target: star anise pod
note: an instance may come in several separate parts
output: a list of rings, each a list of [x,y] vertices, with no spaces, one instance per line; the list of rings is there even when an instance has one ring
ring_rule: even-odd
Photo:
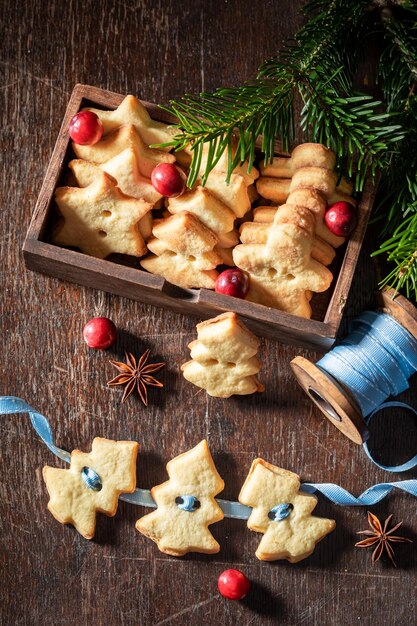
[[[402,543],[408,542],[412,543],[411,539],[392,534],[401,527],[403,523],[402,521],[397,524],[388,530],[389,525],[393,516],[392,514],[386,519],[383,526],[378,518],[368,511],[368,520],[371,530],[360,531],[356,534],[368,535],[368,538],[356,543],[355,547],[365,548],[375,546],[372,556],[372,563],[375,564],[381,557],[385,550],[392,563],[396,567],[394,559],[394,551],[391,543],[401,542]]]
[[[147,386],[159,387],[162,388],[163,384],[151,376],[165,366],[165,362],[147,364],[151,351],[147,349],[137,362],[135,358],[130,352],[125,352],[126,363],[111,360],[110,363],[121,373],[106,383],[111,387],[121,385],[126,385],[122,399],[122,403],[126,401],[136,387],[139,396],[146,407],[148,404],[148,399]]]

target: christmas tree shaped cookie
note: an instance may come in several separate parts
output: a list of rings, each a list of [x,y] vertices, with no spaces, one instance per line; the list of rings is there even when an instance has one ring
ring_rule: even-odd
[[[216,469],[206,441],[204,440],[192,449],[172,459],[167,465],[168,481],[151,489],[151,494],[157,505],[157,510],[139,519],[136,524],[137,530],[154,541],[162,552],[175,556],[181,556],[189,552],[216,553],[220,550],[220,546],[209,531],[208,526],[223,519],[224,515],[214,498],[224,487],[224,483]]]
[[[147,110],[137,98],[132,95],[126,96],[117,109],[110,111],[104,111],[100,109],[91,108],[85,109],[95,113],[102,122],[104,135],[125,124],[132,124],[145,144],[148,146],[152,144],[166,143],[172,141],[172,138],[177,134],[178,130],[163,123],[152,119]]]
[[[216,250],[221,257],[223,262],[227,264],[233,264],[231,252],[231,248],[238,243],[238,237],[237,232],[234,228],[235,215],[230,209],[206,188],[197,185],[196,189],[187,192],[175,198],[168,199],[167,204],[168,211],[173,214],[177,214],[183,211],[188,211],[194,215],[208,228],[216,235],[217,239]]]
[[[239,495],[239,502],[254,508],[248,520],[248,528],[264,534],[255,555],[261,560],[270,560],[286,559],[292,563],[296,563],[312,554],[318,542],[335,528],[334,520],[315,517],[311,515],[317,503],[317,497],[299,491],[300,487],[300,481],[297,475],[268,463],[262,459],[256,459],[252,464],[250,471]]]
[[[130,147],[126,149],[106,162],[101,164],[96,164],[92,162],[81,159],[75,159],[70,162],[69,166],[79,187],[85,187],[89,185],[104,171],[114,178],[117,182],[119,188],[125,195],[135,198],[141,198],[154,206],[162,197],[155,189],[151,183],[151,180],[141,175],[139,170],[137,157],[134,149]]]
[[[244,216],[251,208],[251,204],[257,197],[254,181],[260,176],[258,170],[253,166],[249,172],[249,162],[245,161],[235,167],[228,182],[226,182],[229,156],[229,151],[227,148],[223,153],[211,171],[205,184],[206,189],[208,190],[233,211],[235,217],[240,218]],[[203,153],[200,168],[200,175],[203,176],[208,162],[210,149],[207,143],[203,149]],[[233,139],[231,147],[232,152],[231,157],[233,159],[235,155],[237,146],[237,141]]]
[[[266,244],[241,244],[234,249],[233,258],[238,267],[250,273],[251,277],[250,288],[247,299],[300,316],[309,318],[312,314],[309,302],[311,296],[310,292],[321,292],[329,287],[333,277],[330,271],[322,264],[312,258],[312,250],[314,226],[314,218],[309,210],[303,207],[287,206],[276,213],[273,226],[269,231]]]
[[[154,236],[148,243],[148,248],[155,256],[149,256],[141,261],[141,265],[150,272],[164,277],[168,281],[175,285],[188,288],[206,288],[213,289],[218,275],[214,268],[222,262],[221,258],[214,250],[217,240],[215,234],[207,228],[191,213],[184,211],[165,219],[155,221],[153,231]]]
[[[209,395],[217,397],[227,398],[233,395],[247,395],[259,391],[263,391],[264,387],[257,378],[261,365],[259,359],[255,356],[259,347],[259,341],[232,312],[227,312],[197,325],[198,339],[188,344],[191,351],[191,360],[182,365],[181,369],[185,378],[190,382],[206,390]]]
[[[136,482],[136,460],[138,449],[138,443],[131,441],[114,441],[101,438],[94,438],[92,445],[92,451],[87,454],[75,449],[71,454],[70,469],[66,470],[47,466],[43,467],[43,475],[50,497],[48,508],[54,517],[63,524],[72,524],[85,538],[90,539],[94,536],[96,524],[96,513],[100,512],[113,517],[117,512],[118,498],[121,493],[131,493],[135,490]]]
[[[258,207],[254,212],[254,222],[244,222],[239,229],[240,239],[243,244],[253,243],[266,244],[270,230],[274,222],[274,218],[278,210],[281,211],[281,217],[286,210],[288,210],[288,204],[279,208],[273,207]],[[331,264],[336,254],[333,246],[328,243],[320,237],[314,236],[312,240],[311,251],[312,258],[326,266]],[[332,236],[336,239],[344,239],[334,235]],[[333,234],[328,231],[330,235]]]
[[[290,158],[274,158],[272,163],[267,165],[261,164],[261,175],[256,184],[259,194],[263,197],[279,204],[286,202],[288,195],[297,188],[314,189],[322,193],[330,204],[340,201],[346,201],[354,204],[356,202],[350,197],[354,187],[343,178],[338,182],[338,176],[334,170],[336,162],[335,154],[331,150],[320,144],[305,143],[296,147],[293,151]]]

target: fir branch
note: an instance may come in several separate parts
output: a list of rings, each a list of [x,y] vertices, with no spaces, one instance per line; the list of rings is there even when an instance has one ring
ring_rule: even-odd
[[[242,86],[218,89],[214,93],[188,94],[164,107],[179,118],[179,133],[169,145],[178,150],[190,145],[193,155],[188,183],[191,187],[199,176],[203,183],[224,152],[228,151],[227,178],[238,163],[248,159],[253,162],[257,138],[262,134],[262,149],[267,163],[273,158],[275,138],[281,140],[284,150],[288,149],[294,137],[294,101],[300,96],[303,103],[300,123],[305,139],[326,144],[336,152],[338,159],[338,171],[350,177],[355,173],[355,188],[360,190],[368,173],[374,175],[377,169],[382,171],[379,208],[383,236],[387,238],[375,255],[384,253],[395,267],[383,282],[406,290],[408,294],[416,291],[417,277],[417,85],[417,10],[412,0],[312,0],[304,10],[308,20],[291,41],[278,54],[261,65],[256,79]],[[379,36],[383,50],[380,60],[384,105],[365,94],[354,94],[352,85],[368,35]]]
[[[376,256],[381,254],[385,254],[388,262],[394,263],[394,267],[391,271],[380,284],[381,288],[388,285],[394,288],[398,291],[405,290],[407,297],[413,296],[417,301],[417,213],[414,213],[400,224],[391,238],[384,242],[379,249],[371,255]],[[417,209],[417,202],[414,208]]]
[[[227,148],[231,148],[233,134],[237,137],[236,154],[229,155],[227,176],[228,180],[234,167],[248,158],[252,163],[257,137],[262,134],[262,149],[266,163],[273,159],[275,139],[280,139],[285,151],[293,141],[294,115],[293,105],[296,95],[300,94],[304,102],[302,126],[307,135],[306,140],[319,141],[333,147],[339,158],[339,170],[351,175],[355,159],[357,163],[357,189],[361,189],[367,173],[385,165],[391,146],[401,138],[398,125],[386,115],[376,115],[375,110],[380,103],[374,102],[367,95],[351,96],[352,77],[361,56],[357,38],[362,39],[368,26],[369,0],[314,0],[304,9],[311,18],[297,35],[294,42],[289,44],[275,57],[266,62],[260,67],[257,79],[241,87],[219,89],[212,93],[186,94],[179,100],[172,101],[167,109],[178,117],[181,131],[169,145],[178,150],[190,143],[193,155],[188,182],[190,188],[202,173],[204,184],[210,171]],[[204,144],[208,144],[208,151],[212,158],[208,159],[201,173],[201,167]],[[344,157],[351,150],[352,156]]]
[[[354,95],[343,98],[338,95],[333,85],[317,75],[314,80],[300,86],[300,92],[304,103],[300,123],[304,132],[334,150],[338,158],[338,171],[352,178],[355,170],[355,190],[362,191],[368,170],[374,178],[377,169],[381,169],[387,165],[387,153],[391,145],[403,139],[401,125],[390,123],[394,116],[387,114],[378,114],[375,110],[381,103],[366,95]]]
[[[341,92],[348,93],[352,85],[353,76],[357,69],[362,53],[361,46],[357,44],[365,36],[369,23],[369,0],[313,0],[304,7],[303,12],[308,20],[295,36],[293,42],[289,42],[287,46],[274,57],[263,64],[260,69],[260,75],[273,77],[275,73],[275,68],[282,61],[294,68],[295,73],[299,72],[302,77],[310,73],[312,69],[319,68],[322,75],[333,76],[335,85]]]
[[[382,22],[384,26],[386,46],[381,56],[380,71],[383,81],[383,89],[388,111],[398,113],[405,135],[392,157],[389,167],[383,172],[378,197],[378,209],[383,226],[381,230],[382,236],[387,238],[373,256],[385,253],[388,262],[395,265],[381,284],[405,290],[408,296],[413,293],[417,300],[417,158],[417,41],[416,10],[404,11],[395,14],[390,10],[385,10],[382,14]]]
[[[190,143],[193,151],[193,158],[187,185],[192,186],[198,176],[202,157],[203,144],[207,143],[214,157],[206,163],[205,179],[226,149],[231,146],[232,138],[237,132],[238,142],[236,153],[229,163],[228,176],[237,164],[248,158],[253,159],[256,141],[261,133],[263,137],[262,149],[267,160],[273,159],[275,136],[285,137],[284,150],[288,148],[290,139],[293,135],[294,122],[292,104],[295,84],[290,74],[284,66],[274,82],[268,79],[259,79],[242,87],[217,89],[214,93],[203,93],[199,95],[185,94],[179,101],[172,101],[167,109],[178,117],[182,132],[170,144],[177,150]]]

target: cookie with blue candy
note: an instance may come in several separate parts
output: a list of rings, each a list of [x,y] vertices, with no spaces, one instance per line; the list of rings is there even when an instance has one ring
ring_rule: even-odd
[[[182,556],[189,552],[196,552],[210,554],[219,552],[220,546],[209,530],[208,526],[223,519],[224,514],[214,497],[224,489],[224,482],[218,473],[213,461],[207,442],[203,440],[195,447],[171,460],[167,465],[169,480],[151,489],[151,494],[157,505],[157,510],[143,517],[136,522],[136,529],[156,543],[160,551],[173,556]]]
[[[111,517],[116,515],[119,495],[123,493],[132,493],[136,486],[136,460],[138,449],[138,443],[131,441],[115,441],[97,437],[93,440],[91,452],[87,454],[75,449],[71,454],[70,468],[68,470],[47,466],[43,467],[43,475],[50,497],[48,508],[54,517],[63,524],[72,524],[81,535],[88,539],[92,539],[95,533],[97,511]]]
[[[295,563],[311,555],[317,543],[335,528],[336,524],[334,520],[316,517],[311,515],[318,501],[315,496],[300,491],[300,480],[297,474],[273,465],[259,458],[254,460],[248,475],[239,495],[239,502],[253,508],[248,521],[248,528],[264,534],[256,552],[258,559],[268,561],[286,559],[291,563]]]

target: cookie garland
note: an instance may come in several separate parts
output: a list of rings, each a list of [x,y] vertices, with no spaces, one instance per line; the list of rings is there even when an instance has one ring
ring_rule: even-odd
[[[172,460],[168,465],[170,469],[193,456],[197,467],[203,462],[203,478],[208,469],[214,480],[208,491],[201,492],[203,481],[195,472],[193,481],[183,477],[167,491],[170,504],[176,492],[181,491],[174,499],[176,507],[190,515],[202,508],[200,499],[207,497],[213,507],[199,524],[202,528],[225,517],[248,520],[248,528],[265,533],[256,555],[262,560],[272,560],[285,558],[291,562],[296,562],[308,556],[314,550],[315,544],[334,528],[334,521],[310,516],[318,499],[311,495],[318,491],[335,504],[351,506],[371,506],[383,500],[395,487],[417,498],[417,479],[373,485],[357,498],[336,484],[300,483],[297,475],[272,465],[261,459],[255,460],[239,496],[239,503],[213,498],[223,487],[223,483],[215,468],[207,444],[204,440],[193,449]],[[167,483],[151,491],[134,487],[135,479],[135,463],[138,446],[137,442],[119,442],[98,438],[94,439],[92,452],[87,454],[76,451],[70,454],[56,446],[48,419],[19,398],[4,395],[0,399],[0,414],[28,413],[33,427],[44,443],[56,456],[70,464],[69,470],[45,467],[44,474],[51,499],[48,508],[61,523],[73,523],[83,536],[89,539],[94,535],[96,512],[103,512],[111,516],[116,514],[118,495],[124,501],[141,506],[156,507],[152,491],[164,500],[165,496],[161,490]],[[154,540],[160,541],[149,522],[140,523],[156,514],[150,513],[138,521],[138,527]],[[88,504],[88,515],[78,509],[77,500],[71,501],[75,492]],[[302,543],[301,548],[293,538],[296,533],[294,529],[299,528]],[[212,553],[218,551],[214,542],[209,548],[195,551]],[[195,550],[182,547],[176,556]],[[63,495],[60,483],[67,486],[68,493]],[[272,481],[273,488],[266,489],[264,484]],[[165,519],[163,526],[169,531],[170,523]],[[105,504],[97,497],[103,491]],[[104,485],[109,478],[111,482],[110,489]],[[186,493],[191,488],[196,493]],[[121,472],[119,460],[123,468]]]

